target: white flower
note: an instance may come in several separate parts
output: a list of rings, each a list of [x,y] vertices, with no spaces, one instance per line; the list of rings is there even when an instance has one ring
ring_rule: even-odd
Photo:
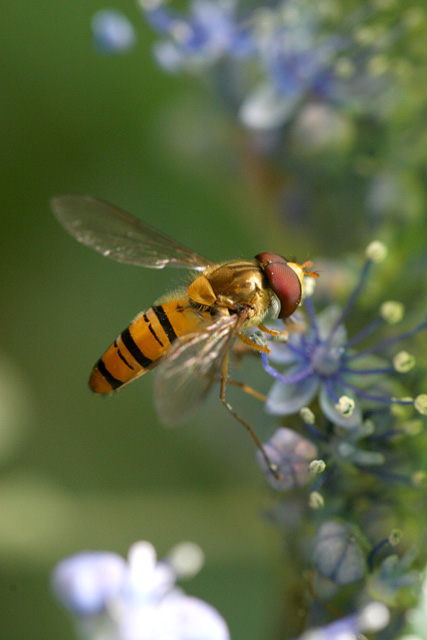
[[[229,633],[226,623],[215,609],[203,601],[187,595],[175,586],[177,576],[176,549],[171,555],[172,561],[158,561],[154,547],[149,542],[139,542],[131,547],[127,562],[117,554],[106,552],[86,552],[69,557],[58,564],[54,571],[52,583],[55,595],[74,615],[79,632],[86,638],[94,640],[229,640]],[[191,545],[192,574],[201,566],[203,558],[201,550],[197,551],[197,563],[195,563],[196,545]],[[184,551],[188,552],[190,543],[186,543]],[[183,565],[182,556],[177,565]]]

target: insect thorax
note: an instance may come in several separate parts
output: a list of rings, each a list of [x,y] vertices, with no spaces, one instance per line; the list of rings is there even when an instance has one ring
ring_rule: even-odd
[[[188,295],[192,301],[211,308],[219,313],[230,310],[237,311],[241,308],[246,308],[248,312],[248,320],[251,324],[261,322],[270,306],[270,295],[268,285],[264,274],[257,264],[251,261],[232,261],[208,269],[191,284],[188,290]]]

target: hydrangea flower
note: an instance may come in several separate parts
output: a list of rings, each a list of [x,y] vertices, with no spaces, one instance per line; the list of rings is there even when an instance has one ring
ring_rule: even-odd
[[[279,127],[290,117],[298,103],[306,96],[313,98],[334,99],[338,97],[339,76],[334,71],[335,61],[340,50],[345,47],[345,41],[335,36],[319,38],[320,23],[316,19],[315,12],[301,5],[282,3],[276,15],[272,14],[266,24],[254,30],[254,38],[257,44],[257,55],[264,77],[260,83],[249,91],[240,108],[240,120],[247,126],[253,129],[270,129]]]
[[[371,99],[391,83],[386,73],[387,66],[378,52],[390,44],[390,38],[361,38],[358,29],[359,22],[366,17],[364,13],[335,23],[332,31],[323,7],[304,0],[288,0],[251,9],[233,0],[192,0],[189,4],[188,16],[167,6],[163,0],[138,0],[148,22],[164,38],[154,45],[154,53],[159,65],[170,72],[199,70],[209,67],[222,59],[229,63],[220,67],[223,80],[220,84],[224,92],[228,86],[227,74],[233,78],[239,77],[239,83],[232,82],[234,99],[240,94],[239,116],[242,123],[251,129],[275,130],[290,118],[299,102],[305,99],[328,102],[351,109],[372,109],[380,103]]]
[[[242,122],[252,129],[270,129],[283,125],[293,113],[296,106],[305,99],[315,103],[327,103],[353,111],[368,111],[380,105],[380,101],[372,101],[373,96],[391,99],[387,89],[392,83],[387,68],[385,51],[390,47],[393,40],[391,28],[389,37],[374,38],[375,29],[364,26],[364,22],[369,20],[369,12],[357,12],[344,16],[327,16],[327,7],[304,0],[292,1],[287,0],[255,22],[254,37],[257,43],[257,57],[264,74],[264,80],[248,94],[242,105],[240,113]],[[360,37],[364,30],[370,37]]]
[[[196,546],[189,543],[182,545],[165,561],[157,561],[154,547],[149,542],[139,542],[131,547],[127,561],[116,554],[107,552],[81,553],[62,560],[55,568],[52,579],[53,590],[57,598],[73,615],[78,629],[82,636],[91,640],[192,640],[230,640],[226,623],[215,609],[199,599],[188,596],[175,586],[176,579],[186,574],[194,574],[200,567],[202,561],[201,550]]]
[[[309,326],[304,332],[291,332],[287,343],[268,342],[272,353],[262,356],[264,369],[276,380],[267,398],[266,408],[269,413],[276,415],[288,415],[298,412],[317,398],[323,414],[333,423],[347,429],[354,429],[361,425],[363,408],[381,405],[413,405],[419,413],[426,414],[425,393],[414,398],[396,398],[392,392],[392,385],[389,376],[394,373],[404,373],[410,370],[414,364],[414,358],[404,351],[400,351],[390,362],[378,357],[380,353],[427,328],[427,319],[413,329],[383,340],[377,340],[372,346],[358,350],[354,348],[363,340],[387,324],[394,324],[400,320],[403,314],[403,307],[400,303],[390,302],[382,304],[380,316],[349,338],[344,323],[352,312],[356,301],[364,287],[373,265],[385,256],[385,248],[379,243],[372,243],[367,250],[367,256],[358,281],[343,308],[329,307],[320,313],[316,312],[311,297],[306,297],[305,304]],[[280,372],[271,365],[270,361],[284,365],[284,372]]]

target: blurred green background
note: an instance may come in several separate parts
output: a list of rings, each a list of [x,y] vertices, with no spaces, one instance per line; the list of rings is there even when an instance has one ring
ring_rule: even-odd
[[[101,57],[92,50],[90,17],[104,2],[59,2],[2,3],[1,83],[2,215],[1,251],[3,304],[0,361],[0,636],[6,640],[73,638],[71,625],[50,595],[49,578],[52,567],[63,556],[84,549],[109,549],[125,554],[130,544],[139,539],[151,540],[161,556],[180,540],[193,540],[203,546],[207,559],[203,572],[184,587],[217,607],[228,622],[235,638],[255,639],[270,635],[276,624],[279,593],[276,565],[280,540],[260,520],[262,478],[255,466],[253,444],[213,398],[187,425],[170,431],[160,425],[153,409],[150,375],[111,398],[94,397],[86,386],[91,367],[112,340],[134,316],[186,276],[181,271],[157,272],[115,264],[84,248],[65,234],[49,211],[49,199],[56,194],[72,192],[93,194],[120,205],[213,259],[252,255],[267,248],[267,230],[256,218],[257,206],[239,175],[238,164],[213,118],[201,119],[199,105],[203,93],[195,81],[167,77],[154,64],[149,47],[153,38],[132,2],[116,1],[138,29],[139,45],[128,57]],[[239,407],[258,422],[268,423],[255,401],[230,392]],[[245,377],[249,381],[260,368],[255,364]],[[207,131],[212,138],[210,148],[203,149]]]
[[[123,10],[137,28],[140,43],[129,55],[114,57],[96,55],[91,44],[90,21],[94,11],[106,7],[102,1],[2,3],[0,14],[2,30],[0,83],[1,87],[2,213],[1,253],[3,307],[0,358],[0,637],[5,640],[73,638],[71,625],[50,594],[49,577],[54,564],[63,556],[85,549],[108,549],[124,554],[133,542],[142,538],[152,542],[161,556],[182,539],[200,543],[208,559],[201,574],[185,585],[186,590],[214,605],[227,620],[234,640],[259,640],[273,636],[285,612],[281,611],[281,543],[278,535],[262,519],[264,481],[255,465],[253,443],[213,397],[185,426],[168,430],[159,424],[152,405],[152,375],[134,383],[112,398],[94,397],[85,385],[94,362],[132,318],[170,288],[185,281],[185,273],[140,270],[105,260],[68,237],[52,216],[48,203],[53,195],[70,192],[92,194],[119,205],[212,259],[252,256],[265,249],[298,256],[303,260],[330,247],[329,258],[349,249],[360,253],[365,245],[356,240],[339,208],[336,219],[326,220],[324,235],[297,226],[284,234],[257,191],[249,186],[244,170],[258,171],[246,153],[245,142],[230,125],[200,83],[184,76],[169,77],[156,67],[151,54],[152,35],[132,2],[116,0],[113,7]],[[408,284],[426,290],[414,275],[425,267],[425,217],[421,215],[395,246],[409,256],[412,242],[417,248]],[[271,432],[274,422],[254,400],[231,390],[234,406],[252,419],[262,440]],[[255,359],[235,374],[262,391],[270,382]],[[386,271],[385,288],[399,298],[394,276],[402,270],[397,261]],[[365,239],[372,240],[369,222]]]

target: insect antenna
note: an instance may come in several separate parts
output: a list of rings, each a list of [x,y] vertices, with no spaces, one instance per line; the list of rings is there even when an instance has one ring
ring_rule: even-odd
[[[318,272],[308,271],[313,265],[313,262],[308,260],[301,265],[301,267],[304,271],[304,275],[309,276],[314,278],[318,278],[319,276]]]

